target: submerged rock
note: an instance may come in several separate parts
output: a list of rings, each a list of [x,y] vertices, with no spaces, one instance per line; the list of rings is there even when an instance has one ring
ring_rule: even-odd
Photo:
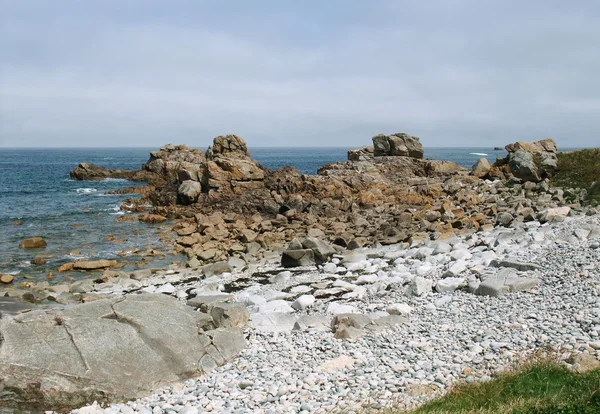
[[[22,240],[20,243],[18,247],[26,249],[33,248],[44,248],[47,246],[47,242],[41,237],[33,237]]]

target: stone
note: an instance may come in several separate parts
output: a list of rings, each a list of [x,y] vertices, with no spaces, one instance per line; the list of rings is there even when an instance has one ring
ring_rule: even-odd
[[[487,158],[481,158],[472,166],[471,173],[472,175],[479,178],[485,177],[490,171],[491,170],[491,166],[488,161]]]
[[[248,323],[249,317],[246,307],[239,303],[221,303],[213,305],[210,314],[217,328],[242,328]]]
[[[513,222],[514,218],[511,214],[507,212],[503,212],[498,215],[497,220],[498,223],[503,226],[508,226]]]
[[[279,313],[275,312],[266,314],[256,313],[250,315],[249,325],[258,331],[263,332],[278,332],[291,331],[297,321],[297,317],[288,313]]]
[[[346,355],[342,355],[336,358],[332,359],[325,362],[319,366],[319,370],[323,372],[332,373],[349,368],[354,365],[356,359]]]
[[[184,180],[181,184],[178,189],[177,198],[178,203],[185,205],[189,205],[197,202],[199,197],[202,192],[202,188],[200,183],[196,181],[188,180]]]
[[[0,283],[5,284],[11,284],[14,280],[14,276],[7,274],[0,274]]]
[[[282,266],[287,268],[291,267],[308,266],[312,266],[316,264],[314,253],[312,249],[300,249],[296,250],[287,250],[282,253],[281,264]]]
[[[567,206],[551,208],[549,208],[543,211],[539,214],[538,219],[541,223],[545,223],[551,220],[556,217],[566,217],[571,212],[571,208]]]
[[[231,295],[227,294],[215,294],[213,295],[199,295],[189,299],[186,302],[187,305],[193,308],[198,309],[202,309],[205,313],[210,311],[211,307],[215,304],[220,304],[227,301],[231,300]]]
[[[584,374],[598,369],[600,368],[600,361],[593,355],[581,353],[576,353],[570,357],[567,361],[571,366],[574,371],[580,374]]]
[[[73,283],[70,288],[70,293],[77,294],[87,293],[92,291],[94,290],[94,286],[93,281],[88,279],[89,280],[84,280]]]
[[[440,293],[449,292],[453,292],[458,289],[466,286],[466,282],[465,278],[448,277],[443,279],[438,280],[435,287],[435,290]]]
[[[524,271],[539,270],[540,266],[534,263],[526,262],[522,262],[514,260],[501,260],[495,259],[490,262],[490,266],[495,267],[499,267],[512,268],[520,271]]]
[[[264,314],[273,313],[290,313],[294,312],[294,310],[287,301],[283,300],[272,300],[272,301],[259,305],[259,312]]]
[[[406,315],[410,314],[413,310],[413,308],[407,304],[403,303],[396,303],[398,304],[393,304],[386,307],[386,312],[391,315]]]
[[[329,318],[323,315],[303,315],[298,318],[293,327],[293,330],[297,330],[304,331],[310,329],[323,332],[328,332],[331,330]]]
[[[39,310],[12,317],[0,319],[0,331],[4,340],[0,345],[0,406],[38,411],[40,409],[62,411],[90,404],[94,401],[103,402],[134,399],[142,393],[149,393],[161,386],[204,374],[211,368],[231,360],[244,348],[245,338],[239,329],[221,329],[204,332],[198,330],[208,316],[193,310],[173,298],[162,295],[134,295],[121,298],[105,299],[67,307],[61,310]],[[216,361],[211,355],[219,356]]]
[[[482,276],[482,280],[475,292],[475,294],[496,297],[504,295],[505,293],[522,291],[530,289],[538,285],[540,281],[536,278],[521,277],[517,275],[515,270],[511,268],[500,268],[497,272],[491,273],[486,273]]]
[[[202,267],[202,272],[208,277],[217,275],[221,275],[225,273],[229,273],[233,271],[233,269],[229,262],[222,261],[214,263]]]
[[[145,223],[151,224],[155,224],[164,222],[168,219],[167,218],[161,215],[155,214],[142,214],[138,216],[138,220]]]
[[[422,145],[419,141],[419,138],[403,133],[396,133],[389,136],[382,134],[377,135],[372,138],[374,150],[374,154],[376,157],[383,156],[402,156],[416,158],[423,158],[424,152]]]
[[[292,304],[291,306],[296,310],[302,310],[307,308],[311,306],[315,303],[315,297],[312,295],[302,295],[296,299]]]
[[[308,237],[302,241],[302,245],[304,249],[311,249],[318,264],[319,263],[323,263],[328,261],[337,251],[327,243],[319,239],[312,237]]]
[[[41,237],[33,237],[22,240],[19,245],[19,248],[27,249],[40,248],[44,248],[47,246],[47,242]]]
[[[73,269],[78,270],[93,270],[102,269],[118,265],[116,260],[103,260],[89,261],[78,261],[73,263]]]
[[[430,292],[431,292],[433,283],[433,281],[420,276],[416,276],[410,284],[410,291],[413,295],[417,296],[421,296]]]
[[[355,313],[359,313],[358,312],[357,308],[351,305],[342,304],[334,302],[328,304],[328,306],[326,312],[329,314],[337,315],[338,314]]]
[[[518,148],[515,152],[509,154],[508,161],[512,174],[516,177],[526,181],[539,182],[541,179],[532,154]]]

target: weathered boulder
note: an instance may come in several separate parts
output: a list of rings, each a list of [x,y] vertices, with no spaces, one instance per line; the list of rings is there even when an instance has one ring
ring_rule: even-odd
[[[184,180],[178,189],[178,203],[185,205],[189,205],[195,203],[202,192],[202,188],[200,183],[196,181],[190,180]]]
[[[510,153],[516,152],[518,150],[522,150],[531,153],[545,152],[556,153],[557,151],[557,147],[555,141],[550,138],[549,138],[535,142],[525,142],[519,141],[505,146],[505,149]]]
[[[405,156],[415,158],[423,158],[424,152],[422,144],[419,142],[419,138],[403,133],[398,133],[388,136],[381,134],[377,135],[373,137],[374,156]]]
[[[520,149],[517,149],[514,153],[509,154],[508,161],[512,175],[525,181],[539,182],[542,179],[539,173],[538,168],[535,163],[533,154]]]
[[[497,297],[509,292],[517,292],[527,290],[537,286],[540,282],[540,280],[534,277],[529,277],[519,276],[514,268],[502,268],[497,271],[489,270],[482,276],[482,280],[475,292],[475,294],[480,295]]]
[[[231,158],[249,158],[250,154],[248,151],[246,142],[240,137],[234,134],[229,134],[229,135],[214,137],[212,148],[211,146],[207,152],[209,158],[221,155],[224,155]]]
[[[315,256],[313,250],[309,249],[297,249],[295,250],[287,250],[282,253],[281,264],[284,267],[311,266],[316,264],[315,260]]]
[[[332,246],[325,242],[317,238],[313,237],[308,237],[302,241],[302,247],[305,249],[310,249],[314,252],[314,256],[318,263],[323,263],[328,261],[336,252]]]
[[[510,144],[505,147],[509,154],[507,158],[508,164],[513,175],[526,181],[538,182],[543,178],[550,177],[554,175],[558,165],[557,149],[556,144],[553,139],[546,139],[536,142],[518,142]]]
[[[47,245],[46,241],[41,237],[32,237],[23,240],[20,242],[19,247],[27,249],[32,248],[45,248]]]
[[[473,166],[471,172],[472,175],[479,178],[485,177],[490,171],[492,167],[491,166],[486,158],[480,158]]]
[[[235,358],[244,346],[244,337],[237,328],[204,330],[212,325],[212,316],[197,312],[167,295],[139,295],[121,298],[101,300],[69,307],[61,311],[40,310],[0,319],[0,330],[3,340],[0,344],[0,406],[35,411],[70,409],[97,401],[101,402],[135,398],[141,394],[170,383],[201,375]]]

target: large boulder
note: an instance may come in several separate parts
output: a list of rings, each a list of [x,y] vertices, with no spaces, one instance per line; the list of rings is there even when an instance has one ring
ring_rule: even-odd
[[[112,299],[106,299],[73,306],[60,310],[39,310],[0,319],[0,389],[0,407],[39,412],[46,410],[65,410],[91,403],[135,398],[161,386],[204,374],[236,357],[245,344],[243,335],[238,328],[212,329],[214,319],[209,315],[198,312],[167,295],[139,295]]]
[[[490,172],[491,168],[491,166],[489,162],[486,158],[480,158],[472,167],[471,174],[476,177],[480,178],[484,177]]]
[[[516,177],[526,181],[539,182],[541,179],[538,169],[535,162],[533,154],[520,149],[519,149],[509,155],[508,161],[512,174]]]
[[[196,181],[190,180],[184,180],[178,189],[178,203],[185,205],[189,205],[195,203],[198,199],[202,192],[202,188],[200,183]]]
[[[415,158],[423,158],[424,152],[422,144],[419,142],[419,138],[403,133],[397,133],[389,136],[382,134],[373,137],[374,155],[377,156],[405,156]]]
[[[544,178],[552,177],[556,171],[558,164],[558,160],[556,143],[551,139],[545,139],[537,142],[518,142],[510,144],[505,147],[509,154],[507,158],[511,173],[516,177],[528,181],[537,182]]]
[[[555,141],[550,138],[549,138],[535,142],[525,142],[519,141],[505,146],[505,149],[510,153],[516,152],[518,150],[523,150],[530,153],[546,152],[553,153],[557,153],[557,147]]]

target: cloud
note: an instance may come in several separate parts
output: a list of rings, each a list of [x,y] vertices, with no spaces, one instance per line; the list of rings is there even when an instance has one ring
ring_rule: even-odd
[[[215,135],[237,132],[252,146],[336,146],[355,147],[369,143],[372,134],[404,131],[421,137],[426,146],[495,146],[518,140],[536,140],[552,135],[561,146],[598,146],[600,86],[596,79],[600,64],[596,49],[600,39],[599,8],[594,2],[569,5],[563,2],[528,2],[524,5],[508,2],[441,1],[412,6],[396,1],[360,2],[303,3],[303,7],[276,2],[231,3],[209,8],[200,2],[115,1],[91,2],[50,1],[0,1],[0,87],[0,146],[157,146],[169,142],[206,147]]]

